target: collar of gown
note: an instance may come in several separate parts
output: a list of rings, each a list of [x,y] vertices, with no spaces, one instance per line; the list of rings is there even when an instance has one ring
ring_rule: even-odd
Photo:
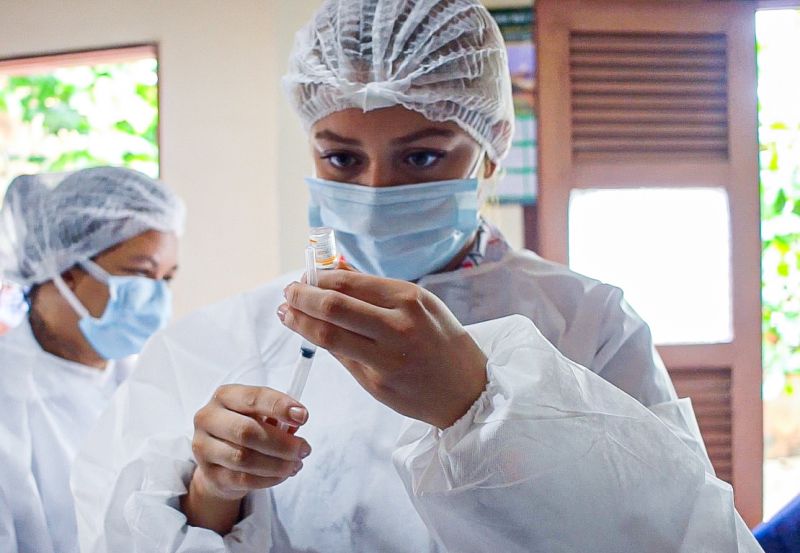
[[[64,384],[87,386],[103,390],[107,389],[112,390],[119,384],[121,363],[110,361],[104,371],[56,356],[44,350],[34,336],[27,316],[19,325],[0,338],[0,343],[20,361],[13,366],[3,367],[0,372],[20,371],[22,377],[27,372],[39,391],[47,391],[47,395],[59,395],[59,390],[67,388]]]

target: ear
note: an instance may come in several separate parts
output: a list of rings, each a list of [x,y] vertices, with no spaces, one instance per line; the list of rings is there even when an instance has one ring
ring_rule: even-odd
[[[70,290],[75,290],[79,282],[82,275],[80,270],[74,267],[62,273],[62,279]]]
[[[497,169],[497,163],[486,157],[484,161],[484,171],[483,178],[487,179],[491,178],[495,173]]]

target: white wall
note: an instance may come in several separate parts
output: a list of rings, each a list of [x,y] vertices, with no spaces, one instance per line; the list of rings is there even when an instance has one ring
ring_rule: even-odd
[[[177,315],[257,285],[284,271],[300,267],[307,232],[306,217],[307,192],[302,178],[310,173],[311,157],[299,122],[283,98],[280,83],[296,30],[309,18],[321,0],[136,0],[5,0],[0,11],[0,59],[73,50],[83,50],[146,42],[158,42],[160,69],[162,178],[178,191],[188,204],[189,218],[187,232],[181,246],[181,273],[175,284]],[[494,216],[517,244],[522,234],[520,209],[511,207]],[[485,1],[490,6],[527,5],[525,0]]]

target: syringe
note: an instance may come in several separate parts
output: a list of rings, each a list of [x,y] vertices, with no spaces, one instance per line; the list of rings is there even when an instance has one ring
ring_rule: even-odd
[[[337,257],[333,230],[328,228],[314,228],[311,232],[310,241],[312,245],[306,246],[305,253],[306,283],[311,286],[318,286],[317,261],[321,264],[322,268],[334,268]],[[317,346],[303,338],[300,349],[300,355],[294,369],[292,381],[286,393],[295,400],[299,400],[306,385],[317,347]],[[281,430],[289,431],[290,425],[282,422],[278,425]]]
[[[287,394],[298,401],[307,383],[308,375],[318,346],[303,338],[300,350],[301,354],[296,364],[292,381]],[[318,280],[316,268],[314,247],[309,245],[305,251],[305,257],[307,284],[314,287],[318,286]]]

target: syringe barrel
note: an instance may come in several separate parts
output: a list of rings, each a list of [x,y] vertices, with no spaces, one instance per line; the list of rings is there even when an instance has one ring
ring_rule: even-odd
[[[306,247],[305,256],[306,280],[307,284],[316,287],[318,284],[317,265],[315,261],[315,248],[310,245]]]

